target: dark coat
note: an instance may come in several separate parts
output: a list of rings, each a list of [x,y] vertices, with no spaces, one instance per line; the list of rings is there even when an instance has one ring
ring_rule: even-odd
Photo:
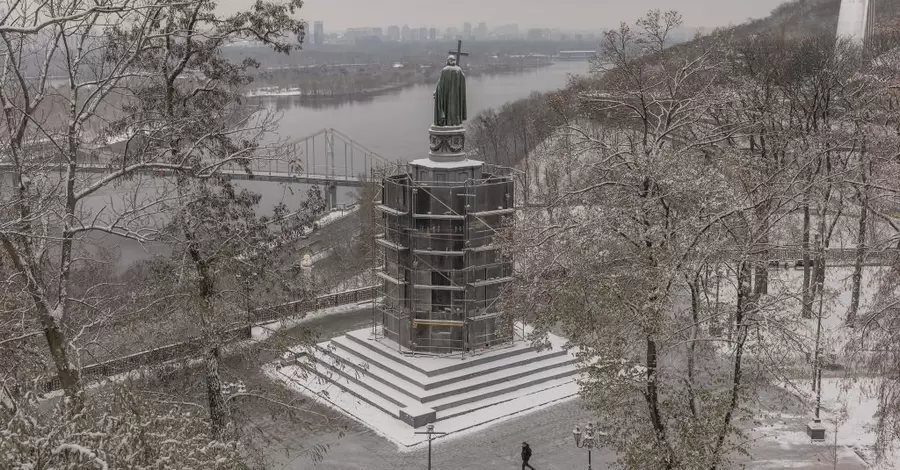
[[[531,446],[526,445],[522,447],[522,451],[521,455],[523,461],[528,461],[532,455],[532,451],[530,447]]]

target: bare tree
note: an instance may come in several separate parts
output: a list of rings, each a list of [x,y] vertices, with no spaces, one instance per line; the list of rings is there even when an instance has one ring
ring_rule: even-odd
[[[0,29],[4,66],[0,74],[0,103],[3,107],[3,162],[12,184],[2,189],[4,220],[0,241],[33,305],[29,316],[42,329],[63,390],[70,399],[80,403],[83,386],[79,373],[78,337],[113,317],[121,302],[111,298],[88,303],[72,294],[73,274],[93,261],[86,247],[92,236],[106,234],[143,243],[153,240],[165,220],[162,207],[178,186],[170,181],[146,191],[146,185],[164,181],[159,176],[185,174],[210,179],[229,165],[250,170],[253,159],[271,157],[256,143],[272,121],[236,108],[235,89],[248,82],[244,71],[255,63],[232,64],[221,57],[220,47],[235,39],[258,40],[283,53],[299,46],[304,24],[291,16],[301,4],[296,0],[283,4],[258,1],[250,10],[227,17],[218,17],[210,0],[165,1],[153,0],[118,0],[101,7],[76,0],[57,2],[14,2],[4,14]],[[227,109],[229,113],[215,113],[216,123],[195,118],[211,108]],[[74,312],[81,309],[90,313],[85,321],[76,321]],[[106,171],[97,177],[84,170],[105,166]],[[106,197],[111,188],[125,192],[125,197]]]
[[[742,134],[741,124],[710,120],[712,112],[730,104],[732,95],[722,86],[721,37],[699,46],[668,50],[668,35],[681,24],[680,14],[652,11],[632,28],[625,24],[605,36],[600,62],[607,65],[602,78],[577,84],[578,119],[570,127],[581,135],[570,146],[577,156],[571,183],[562,182],[558,196],[549,201],[562,216],[549,220],[542,212],[528,211],[511,246],[523,268],[508,304],[509,311],[528,312],[539,332],[560,328],[580,350],[587,377],[582,384],[582,394],[591,408],[602,412],[605,431],[624,468],[715,468],[726,463],[738,435],[732,420],[742,401],[742,352],[752,318],[749,257],[738,262],[738,332],[729,349],[731,369],[723,368],[701,336],[702,325],[709,323],[709,310],[701,306],[699,278],[705,264],[727,257],[725,220],[753,210],[754,206],[732,201],[735,194],[728,186],[730,168],[712,164],[720,146]],[[692,294],[690,305],[684,301],[687,292]]]
[[[155,403],[142,400],[123,388],[115,387],[98,393],[97,399],[88,401],[82,409],[78,410],[60,405],[56,410],[47,413],[47,405],[31,394],[11,402],[11,409],[0,408],[0,414],[3,424],[0,428],[0,464],[3,468],[63,469],[104,468],[163,468],[240,469],[247,468],[243,461],[242,449],[237,442],[221,441],[208,438],[206,418],[188,405],[177,403]]]

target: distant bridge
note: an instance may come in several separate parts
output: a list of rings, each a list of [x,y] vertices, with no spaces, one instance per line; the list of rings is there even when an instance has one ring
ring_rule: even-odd
[[[328,128],[288,143],[285,150],[288,158],[282,159],[253,159],[247,171],[237,164],[227,164],[218,171],[235,179],[320,185],[333,190],[338,187],[359,187],[373,174],[375,169],[389,165],[395,165],[399,163],[388,160],[336,130]],[[101,149],[98,153],[98,157],[91,161],[79,163],[78,172],[103,174],[111,171],[114,153]],[[166,170],[148,169],[140,171],[147,174],[164,176],[172,172]],[[0,172],[10,172],[14,169],[11,163],[0,160]],[[65,169],[62,163],[46,163],[46,170],[53,171]]]

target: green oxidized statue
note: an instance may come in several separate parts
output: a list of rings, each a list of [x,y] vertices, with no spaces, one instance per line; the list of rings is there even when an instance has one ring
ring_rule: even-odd
[[[434,126],[461,126],[467,118],[466,99],[466,85],[464,73],[457,63],[457,56],[449,55],[447,62],[447,66],[443,68],[434,95],[435,104],[434,109]]]

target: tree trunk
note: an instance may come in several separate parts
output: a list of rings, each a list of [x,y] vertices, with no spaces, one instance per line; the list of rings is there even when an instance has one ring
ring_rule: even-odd
[[[809,251],[810,245],[810,226],[811,222],[810,217],[809,197],[808,192],[804,195],[803,206],[803,230],[801,243],[803,260],[802,302],[802,318],[812,318],[811,309],[811,259]]]
[[[214,436],[218,439],[225,441],[230,440],[231,428],[230,412],[223,393],[223,389],[219,370],[220,366],[221,348],[220,344],[216,341],[206,352],[205,363],[205,369],[208,404],[212,431]]]
[[[83,393],[80,372],[71,361],[68,341],[57,320],[58,316],[50,309],[45,292],[37,279],[37,275],[28,267],[27,262],[22,260],[22,255],[12,241],[0,234],[0,241],[12,261],[15,268],[26,281],[26,288],[32,300],[42,326],[51,356],[55,366],[60,385],[66,396],[75,406],[79,406],[83,401]],[[30,252],[30,248],[26,246],[23,251]],[[29,243],[27,239],[21,241],[25,244]]]
[[[732,380],[730,386],[730,401],[723,420],[722,425],[716,438],[716,446],[712,456],[712,463],[709,470],[715,470],[720,463],[723,446],[728,435],[732,420],[739,401],[742,384],[742,367],[743,349],[747,338],[748,330],[745,320],[746,315],[754,311],[757,307],[758,296],[751,294],[750,280],[751,272],[750,265],[742,261],[737,274],[737,304],[735,312],[736,333]]]
[[[754,288],[755,294],[759,295],[768,294],[769,247],[770,233],[769,221],[770,215],[769,203],[761,204],[757,212],[757,218],[761,224],[761,234],[758,243],[764,249],[757,255],[761,258],[756,267],[756,280]]]
[[[867,169],[863,168],[861,172],[861,178],[864,185],[862,189],[857,188],[857,195],[860,202],[860,212],[857,239],[857,246],[855,256],[854,270],[852,276],[852,288],[851,301],[846,320],[847,324],[852,326],[857,316],[860,300],[862,269],[866,251],[869,192],[867,181]]]
[[[698,271],[692,281],[688,278],[688,284],[691,294],[691,336],[688,348],[687,361],[687,389],[692,415],[695,419],[699,417],[699,411],[696,396],[694,392],[696,352],[696,344],[700,334],[700,311],[701,297],[699,283],[700,285],[700,271]]]
[[[647,383],[645,395],[649,410],[651,420],[659,446],[664,449],[668,449],[665,424],[659,405],[659,393],[657,385],[658,363],[658,359],[657,344],[650,334],[646,336],[646,365],[647,369],[646,376]],[[671,461],[671,455],[666,451],[665,466],[666,470],[674,467]]]

